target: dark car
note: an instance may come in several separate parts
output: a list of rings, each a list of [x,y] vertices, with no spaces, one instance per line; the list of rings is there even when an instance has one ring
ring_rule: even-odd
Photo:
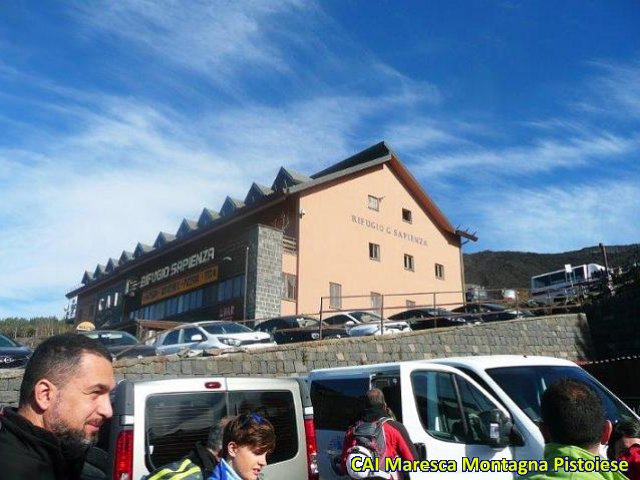
[[[140,343],[136,337],[126,332],[114,330],[97,330],[86,332],[80,332],[78,333],[97,340],[105,346],[112,356],[114,360],[122,358],[138,358],[157,355],[157,351],[155,347]]]
[[[302,316],[291,315],[271,319],[258,323],[253,330],[270,333],[278,344],[319,340],[320,338],[320,321],[313,318]],[[348,336],[347,330],[342,327],[331,326],[324,322],[322,324],[322,338],[339,338]]]
[[[463,314],[470,314],[479,318],[486,322],[510,320],[517,318],[530,317],[534,316],[529,310],[512,308],[501,304],[487,303],[469,303],[460,307],[454,309],[451,311]]]
[[[478,323],[482,321],[480,318],[467,315],[463,315],[457,314],[442,308],[425,307],[411,309],[392,315],[388,318],[396,320],[404,320],[408,322],[412,330],[419,330],[444,327],[457,326]]]
[[[0,335],[0,368],[15,368],[24,367],[32,353],[31,349],[3,335]]]

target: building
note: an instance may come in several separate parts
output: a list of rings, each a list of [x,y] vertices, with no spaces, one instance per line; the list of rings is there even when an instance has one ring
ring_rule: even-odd
[[[385,314],[414,305],[460,303],[464,297],[461,246],[464,238],[475,240],[473,236],[455,229],[389,147],[383,141],[310,177],[282,167],[270,187],[254,183],[243,200],[227,197],[219,211],[204,209],[197,221],[184,219],[175,234],[160,232],[152,246],[138,243],[133,251],[127,251],[84,274],[81,286],[66,294],[69,299],[77,298],[75,322],[91,321],[99,327],[116,325],[134,319],[189,321],[205,319],[258,319],[287,314],[308,314],[346,309],[384,308]]]

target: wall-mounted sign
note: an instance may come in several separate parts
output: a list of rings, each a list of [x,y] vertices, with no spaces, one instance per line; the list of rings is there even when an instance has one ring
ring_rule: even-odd
[[[142,306],[164,299],[215,281],[218,279],[218,266],[214,265],[206,268],[200,271],[189,274],[154,288],[148,289],[142,293],[141,302]]]
[[[213,260],[215,251],[213,246],[190,256],[141,276],[139,281],[138,288],[143,288],[147,286],[177,275],[187,270],[195,268]]]
[[[414,235],[392,227],[379,222],[374,221],[355,215],[351,215],[352,222],[357,224],[380,232],[385,234],[427,247],[427,241],[425,238]]]

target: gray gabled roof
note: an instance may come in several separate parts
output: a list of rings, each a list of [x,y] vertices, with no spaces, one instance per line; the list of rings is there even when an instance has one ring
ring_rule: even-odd
[[[220,214],[216,211],[206,208],[204,208],[198,220],[199,229],[211,224],[220,218]]]
[[[271,187],[272,191],[282,191],[290,187],[297,185],[302,184],[311,180],[312,178],[290,169],[284,168],[286,167],[281,167],[276,176]]]
[[[118,265],[118,261],[117,260],[113,258],[109,258],[105,268],[105,273],[109,273],[113,272]]]
[[[176,238],[182,238],[187,235],[193,231],[198,229],[198,222],[186,218],[182,220],[182,221],[176,234]]]
[[[261,199],[275,192],[268,187],[254,182],[248,192],[246,196],[244,201],[245,205],[250,205]]]
[[[89,272],[90,271],[85,271],[81,282],[82,284],[86,285],[91,282],[94,278],[93,273]]]
[[[241,208],[245,205],[243,201],[238,199],[233,198],[229,196],[227,196],[220,210],[220,216],[227,216],[231,214],[235,211]]]
[[[97,278],[104,275],[105,273],[105,266],[100,264],[98,264],[95,269],[93,277],[96,278]]]
[[[133,252],[128,252],[130,251],[123,250],[123,251],[119,259],[119,265],[123,265],[128,262],[134,259],[134,255]]]
[[[145,244],[139,243],[138,243],[134,251],[134,258],[138,258],[145,254],[154,250],[154,247]]]
[[[176,236],[172,234],[165,232],[160,232],[157,237],[154,243],[154,248],[159,248],[175,240]]]

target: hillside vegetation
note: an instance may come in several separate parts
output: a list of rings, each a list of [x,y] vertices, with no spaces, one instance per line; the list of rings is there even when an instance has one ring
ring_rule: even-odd
[[[565,264],[578,265],[588,263],[597,263],[604,266],[602,254],[599,246],[594,246],[575,251],[551,254],[542,254],[527,252],[517,252],[505,251],[499,252],[485,251],[464,255],[465,271],[465,279],[467,284],[478,284],[490,289],[499,288],[529,288],[530,278],[535,275],[555,270],[563,269]],[[628,267],[640,261],[640,244],[634,244],[623,246],[606,246],[609,265],[611,268],[620,267]]]

